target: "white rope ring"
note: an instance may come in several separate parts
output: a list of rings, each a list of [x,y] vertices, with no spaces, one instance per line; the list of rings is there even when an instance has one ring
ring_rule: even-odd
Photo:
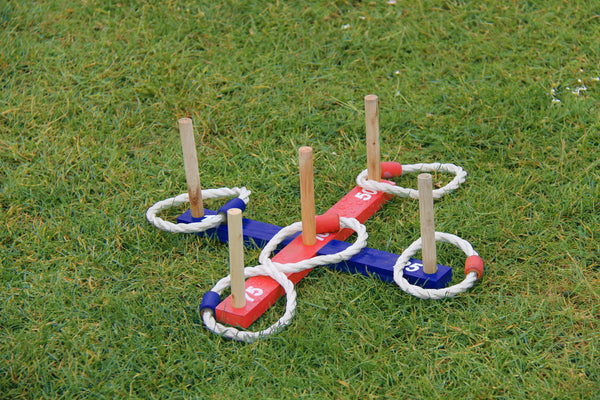
[[[432,163],[430,164],[416,164],[402,165],[402,173],[417,172],[436,172],[438,171],[452,173],[456,177],[444,187],[431,191],[434,199],[438,199],[458,188],[466,180],[467,172],[462,169],[462,167],[451,164]],[[356,181],[359,186],[366,189],[383,192],[402,197],[410,197],[414,199],[419,199],[419,194],[418,190],[398,186],[383,182],[379,182],[367,179],[367,170],[365,169],[357,176]]]
[[[403,273],[404,268],[409,264],[409,260],[416,252],[422,248],[422,244],[421,237],[414,242],[401,254],[393,268],[394,272],[394,281],[406,292],[422,299],[440,299],[448,297],[453,297],[458,294],[464,292],[472,287],[478,278],[477,272],[473,271],[469,272],[463,281],[455,285],[441,289],[426,289],[416,285],[412,285],[404,278]],[[442,232],[435,232],[435,240],[452,244],[459,248],[469,257],[474,255],[478,256],[478,254],[469,242],[455,235]]]
[[[286,293],[286,307],[284,315],[276,322],[268,328],[259,332],[241,331],[232,327],[227,327],[217,322],[211,310],[206,308],[202,313],[202,318],[207,329],[216,334],[231,339],[251,343],[259,339],[276,333],[290,324],[295,314],[296,302],[296,294],[293,283],[284,274],[298,272],[318,266],[341,262],[350,258],[361,251],[366,245],[368,235],[366,231],[366,227],[357,220],[353,218],[340,217],[340,228],[351,228],[358,234],[355,243],[342,251],[330,255],[318,256],[293,263],[275,263],[269,257],[278,245],[288,236],[302,230],[302,222],[297,222],[281,229],[277,234],[273,236],[258,256],[260,264],[254,267],[244,267],[244,277],[258,276],[262,275],[269,276],[278,282],[284,289]],[[211,291],[221,294],[232,283],[229,275],[217,282]]]
[[[297,272],[323,265],[336,264],[342,261],[347,260],[360,252],[367,244],[367,240],[368,236],[365,225],[362,224],[354,218],[340,217],[340,228],[349,228],[355,231],[357,235],[355,243],[340,252],[328,255],[316,256],[312,258],[293,263],[279,263],[271,261],[277,269],[286,273]],[[270,255],[285,238],[297,232],[302,231],[302,222],[296,222],[283,228],[275,235],[271,239],[263,249],[260,254],[258,259],[261,264],[264,264],[270,260]]]
[[[225,216],[219,214],[204,217],[201,221],[188,224],[174,224],[164,220],[156,215],[162,211],[172,207],[176,207],[184,203],[189,202],[189,197],[188,193],[184,193],[175,197],[160,201],[149,208],[146,213],[146,217],[149,222],[156,227],[161,230],[173,233],[192,233],[201,232],[216,227],[225,222]],[[202,199],[211,199],[229,197],[238,197],[247,205],[251,192],[244,187],[240,188],[236,187],[232,188],[224,188],[202,190]]]
[[[286,308],[282,317],[276,322],[268,328],[257,332],[239,330],[233,327],[228,327],[218,323],[214,317],[212,310],[206,309],[202,311],[202,318],[207,329],[216,334],[229,339],[251,343],[261,338],[275,334],[290,324],[295,314],[296,302],[296,292],[293,284],[284,273],[277,270],[274,266],[268,264],[244,268],[244,274],[246,278],[254,276],[270,276],[282,286],[286,293]],[[211,290],[219,294],[231,284],[231,277],[228,275],[217,282]]]

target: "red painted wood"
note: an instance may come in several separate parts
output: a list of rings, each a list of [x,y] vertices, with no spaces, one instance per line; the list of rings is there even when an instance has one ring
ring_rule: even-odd
[[[283,288],[270,277],[261,276],[248,278],[246,282],[246,289],[247,299],[245,308],[236,309],[231,306],[231,296],[227,297],[216,309],[216,319],[225,324],[247,328],[284,294]],[[356,186],[325,213],[335,213],[342,217],[348,217],[355,218],[363,223],[375,213],[391,196],[381,192],[377,192]],[[345,240],[354,232],[350,229],[343,229],[337,233],[325,234],[319,234],[317,242],[314,246],[305,246],[300,235],[273,257],[273,261],[281,263],[295,262],[316,256],[318,250],[334,239],[339,240]],[[288,278],[295,284],[308,274],[310,270],[306,270],[298,273],[288,274]]]

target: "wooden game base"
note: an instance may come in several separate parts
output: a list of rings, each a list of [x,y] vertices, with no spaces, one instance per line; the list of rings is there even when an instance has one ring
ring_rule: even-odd
[[[246,280],[246,306],[242,308],[234,308],[231,304],[231,295],[216,307],[216,320],[226,324],[247,328],[284,294],[280,285],[269,277],[252,277]],[[317,243],[312,246],[305,246],[300,235],[285,239],[281,246],[281,250],[273,257],[273,261],[281,263],[294,262],[320,255],[333,254],[351,245],[342,241],[352,234],[351,230],[345,229],[335,233],[317,235]],[[393,267],[399,255],[369,248],[365,248],[351,259],[332,266],[334,269],[376,277],[387,282],[393,282]],[[344,217],[357,218],[362,224],[370,217],[391,197],[387,194],[366,189],[357,186],[333,206],[327,213],[335,213]],[[412,284],[427,288],[443,288],[452,280],[452,269],[439,264],[437,274],[424,274],[421,260],[411,259],[409,264],[404,269],[404,277]],[[282,228],[277,226],[244,218],[242,224],[245,245],[262,247]],[[216,228],[198,234],[205,236],[213,237],[223,242],[228,240],[227,225],[222,225]],[[308,274],[310,269],[287,275],[295,284]],[[194,221],[189,210],[176,219],[178,223],[190,223]],[[215,215],[215,211],[205,209],[205,215]]]

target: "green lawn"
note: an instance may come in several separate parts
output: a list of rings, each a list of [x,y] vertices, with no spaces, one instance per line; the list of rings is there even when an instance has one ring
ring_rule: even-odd
[[[600,5],[592,1],[403,1],[205,1],[6,1],[0,2],[0,340],[0,399],[145,398],[312,398],[316,399],[453,398],[600,398],[600,80]],[[227,246],[205,238],[161,232],[146,222],[144,213],[153,203],[187,191],[176,120],[186,116],[194,120],[203,188],[245,186],[252,191],[247,217],[284,226],[300,219],[297,150],[307,144],[315,150],[316,212],[323,213],[354,186],[355,176],[366,167],[363,97],[372,92],[380,97],[381,154],[384,161],[456,163],[470,173],[464,186],[435,204],[437,229],[467,238],[486,262],[485,277],[471,290],[452,299],[426,301],[410,296],[395,285],[318,268],[297,286],[299,304],[293,324],[275,336],[249,345],[223,339],[206,331],[196,310],[203,294],[227,273]],[[398,253],[420,236],[417,200],[395,198],[367,222],[370,247]],[[463,279],[464,254],[450,245],[438,245],[438,261],[454,267],[456,283]],[[282,315],[282,300],[251,329],[267,327]],[[416,175],[399,178],[397,184],[416,187]],[[255,265],[259,250],[246,250],[247,265]],[[173,220],[182,209],[164,214]],[[449,178],[440,173],[438,186]]]

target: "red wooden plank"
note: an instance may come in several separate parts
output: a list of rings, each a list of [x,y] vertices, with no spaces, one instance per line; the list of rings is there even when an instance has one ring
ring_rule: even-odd
[[[261,276],[248,278],[246,282],[246,304],[244,308],[236,309],[231,306],[231,295],[218,305],[216,309],[216,319],[225,324],[247,328],[284,294],[283,288],[270,277]],[[335,213],[343,217],[355,218],[363,223],[375,213],[391,196],[381,192],[377,192],[357,186],[347,194],[326,212]],[[300,235],[273,257],[273,261],[281,263],[295,262],[314,257],[320,249],[333,239],[344,240],[354,232],[349,229],[344,229],[336,234],[317,234],[317,243],[312,246],[305,246]],[[288,274],[288,278],[295,283],[301,280],[310,270]]]

